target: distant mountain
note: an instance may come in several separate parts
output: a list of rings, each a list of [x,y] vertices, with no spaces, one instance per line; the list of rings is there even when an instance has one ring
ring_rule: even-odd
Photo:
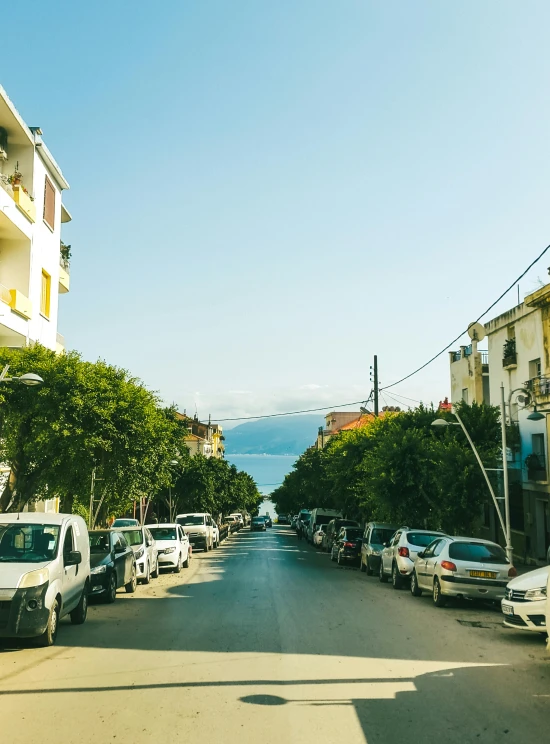
[[[318,430],[324,423],[324,417],[320,415],[309,415],[286,416],[278,418],[258,420],[244,423],[224,432],[226,449],[228,454],[242,454],[299,455],[315,442]]]

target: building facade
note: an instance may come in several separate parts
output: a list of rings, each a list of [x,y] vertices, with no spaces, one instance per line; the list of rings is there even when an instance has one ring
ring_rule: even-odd
[[[184,414],[177,413],[176,415],[179,420],[183,422],[188,431],[185,439],[185,443],[191,455],[201,454],[207,457],[215,457],[220,459],[224,457],[225,448],[223,444],[224,439],[222,427],[218,424],[206,423],[200,422],[197,416],[192,418]]]

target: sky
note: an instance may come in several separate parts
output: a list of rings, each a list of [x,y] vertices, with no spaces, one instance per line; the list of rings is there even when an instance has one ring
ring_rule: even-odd
[[[550,2],[544,1],[463,0],[459,3],[423,0],[166,0],[156,3],[122,0],[75,3],[71,0],[28,0],[5,9],[4,21],[17,48],[17,64],[3,64],[0,81],[28,124],[38,127],[72,187],[63,198],[73,217],[62,238],[72,245],[71,292],[60,297],[60,333],[88,360],[102,359],[125,368],[181,410],[219,419],[343,404],[366,399],[372,387],[368,369],[377,353],[382,387],[410,373],[447,344],[501,294],[550,241],[550,110],[547,30],[550,25]],[[449,361],[446,353],[424,371],[385,393],[384,404],[397,405],[396,395],[436,403],[449,393]],[[520,284],[520,298],[547,280],[550,251]],[[517,288],[488,316],[493,317],[517,303]]]

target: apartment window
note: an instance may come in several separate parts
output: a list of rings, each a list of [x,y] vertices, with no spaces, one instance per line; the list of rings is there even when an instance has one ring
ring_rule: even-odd
[[[540,359],[541,358],[529,361],[529,379],[537,378],[541,376],[541,361]]]
[[[464,388],[463,390],[462,388],[462,401],[467,404],[469,403],[469,393],[468,388]]]
[[[48,177],[45,178],[44,203],[43,218],[46,223],[52,230],[54,229],[55,209],[55,189],[52,183]]]
[[[50,309],[51,287],[51,276],[44,270],[42,270],[41,298],[40,303],[40,310],[41,314],[48,318],[50,317]]]
[[[515,339],[515,326],[513,325],[507,327],[507,338],[510,339]]]

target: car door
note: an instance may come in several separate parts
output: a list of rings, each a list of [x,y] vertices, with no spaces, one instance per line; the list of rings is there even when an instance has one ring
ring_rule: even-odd
[[[135,561],[134,553],[124,534],[120,532],[119,537],[121,543],[124,548],[124,584],[130,582],[132,578],[133,568]]]
[[[425,584],[426,588],[431,590],[433,586],[433,581],[437,566],[439,563],[439,557],[446,543],[444,539],[440,539],[433,542],[429,547],[429,554],[426,558],[425,563]]]
[[[112,552],[117,580],[117,588],[121,587],[127,582],[126,575],[126,563],[127,561],[125,545],[119,532],[115,532],[110,535],[112,542]]]
[[[80,583],[77,581],[78,565],[67,565],[69,554],[75,550],[75,539],[72,524],[68,524],[63,541],[63,561],[64,565],[63,574],[63,607],[67,610],[72,609],[78,602],[80,598]]]
[[[363,538],[361,549],[362,559],[365,566],[367,562],[367,558],[370,553],[370,537],[372,533],[372,527],[367,526],[364,533]]]
[[[151,532],[146,528],[144,528],[145,537],[145,541],[147,548],[147,553],[149,560],[149,564],[152,571],[154,571],[157,563],[157,558],[155,542]]]
[[[440,541],[435,541],[424,549],[422,557],[418,556],[415,565],[415,569],[418,585],[423,588],[429,587],[431,590],[431,585],[428,580],[427,575],[427,563],[433,556],[433,547]]]
[[[397,531],[391,540],[388,548],[385,548],[382,554],[382,560],[385,573],[391,573],[392,569],[393,561],[395,554],[396,556],[398,545],[403,531]]]
[[[189,542],[187,537],[181,527],[179,527],[179,533],[178,531],[180,546],[179,544],[179,549],[181,553],[183,563],[187,559],[189,548]]]

